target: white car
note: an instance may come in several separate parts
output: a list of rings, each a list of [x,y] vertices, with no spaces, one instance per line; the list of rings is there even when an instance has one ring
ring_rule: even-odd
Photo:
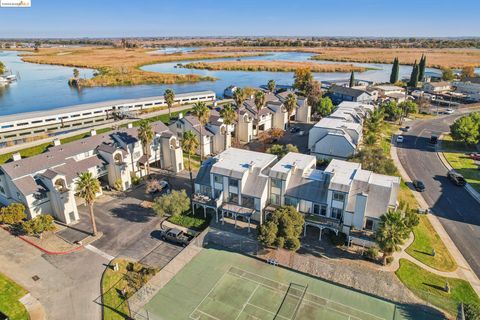
[[[403,143],[404,141],[404,137],[403,136],[399,136],[396,138],[396,142],[399,143]]]
[[[456,111],[453,109],[449,108],[445,110],[445,113],[448,114],[452,114]]]

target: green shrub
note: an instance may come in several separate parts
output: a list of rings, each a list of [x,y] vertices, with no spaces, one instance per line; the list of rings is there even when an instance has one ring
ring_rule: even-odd
[[[288,237],[285,241],[285,248],[289,250],[296,251],[300,248],[301,244],[299,239],[294,237]]]
[[[0,211],[0,222],[3,223],[11,225],[19,223],[27,217],[25,213],[25,207],[23,204],[19,203],[13,203],[5,207],[1,208]]]
[[[275,246],[279,248],[283,248],[285,245],[285,238],[283,237],[277,237],[275,240]]]
[[[30,220],[25,222],[22,224],[24,232],[29,235],[39,235],[41,236],[43,232],[55,230],[55,226],[53,222],[54,220],[52,216],[47,214],[42,214]]]
[[[338,235],[336,235],[332,232],[330,232],[328,238],[329,236],[329,239],[334,246],[344,246],[347,240],[347,236],[345,233],[341,232],[338,233]]]
[[[393,261],[395,259],[391,256],[388,256],[387,258],[386,256],[386,265],[390,265]]]
[[[466,303],[468,304],[464,304],[464,309],[465,319],[468,320],[479,320],[480,318],[480,305],[471,303]]]
[[[376,260],[378,256],[379,252],[379,250],[375,247],[369,247],[364,253],[365,257],[371,260]]]

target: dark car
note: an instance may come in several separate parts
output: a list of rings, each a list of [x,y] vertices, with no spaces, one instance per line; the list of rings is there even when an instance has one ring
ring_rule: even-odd
[[[421,192],[425,191],[425,186],[423,182],[418,180],[414,180],[413,183],[413,185],[416,191]]]
[[[171,228],[166,230],[162,230],[161,238],[162,240],[177,244],[184,246],[187,246],[189,243],[194,237],[178,229],[174,228]]]
[[[462,175],[452,170],[453,171],[449,171],[447,176],[455,185],[460,186],[464,186],[466,185],[466,181]]]
[[[434,135],[432,135],[430,139],[430,143],[433,144],[437,144],[438,142],[438,136]]]
[[[472,153],[470,155],[469,153],[469,157],[473,160],[478,161],[480,161],[480,153]]]

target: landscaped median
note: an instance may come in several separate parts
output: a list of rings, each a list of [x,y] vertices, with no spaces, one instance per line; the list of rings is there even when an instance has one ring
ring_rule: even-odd
[[[417,260],[431,267],[440,271],[450,272],[455,270],[457,266],[451,255],[437,233],[436,233],[427,216],[423,215],[419,215],[420,223],[413,229],[414,237],[414,242],[405,250],[408,254]]]
[[[423,269],[414,263],[404,259],[400,259],[400,267],[395,273],[405,286],[421,299],[441,309],[446,311],[453,316],[457,315],[459,305],[462,303],[467,304],[480,304],[480,300],[471,285],[467,281],[454,278],[446,278],[432,273]]]
[[[29,316],[27,311],[25,307],[19,300],[28,293],[26,290],[4,275],[0,273],[0,312],[8,316],[8,319],[13,320],[28,320]]]

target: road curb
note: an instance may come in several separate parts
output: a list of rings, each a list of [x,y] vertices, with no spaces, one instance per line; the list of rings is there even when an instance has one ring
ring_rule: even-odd
[[[448,250],[454,259],[458,266],[457,271],[459,275],[463,275],[462,279],[466,280],[471,284],[477,295],[480,295],[480,281],[467,261],[448,234],[436,215],[430,213],[426,215],[434,229],[443,241]],[[390,154],[393,161],[404,181],[411,181],[411,179],[403,167],[398,157],[396,145],[393,143],[393,139],[392,137]],[[422,195],[417,192],[412,191],[417,201],[421,207],[425,209],[429,207]],[[397,134],[401,131],[397,131]]]

